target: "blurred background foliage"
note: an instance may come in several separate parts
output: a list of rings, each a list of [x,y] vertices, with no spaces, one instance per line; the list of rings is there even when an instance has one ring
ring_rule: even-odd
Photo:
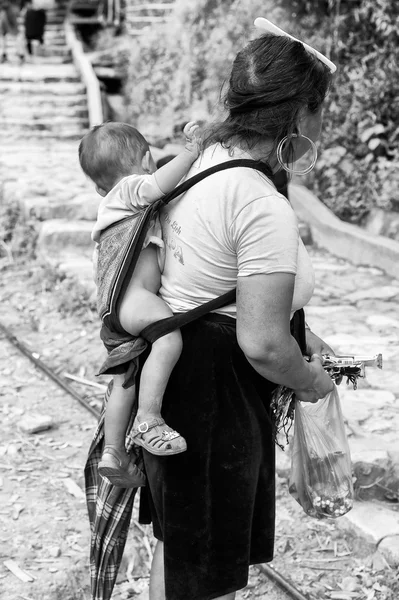
[[[176,8],[171,21],[161,28],[155,28],[136,42],[129,54],[128,76],[124,92],[131,122],[136,123],[153,142],[172,137],[179,125],[192,118],[206,121],[215,116],[222,86],[228,78],[230,66],[237,51],[251,38],[260,34],[252,26],[255,16],[265,16],[294,35],[306,41],[328,55],[338,66],[338,73],[326,103],[323,134],[320,144],[320,157],[315,170],[304,182],[342,219],[361,224],[373,209],[399,210],[399,0],[176,0]]]

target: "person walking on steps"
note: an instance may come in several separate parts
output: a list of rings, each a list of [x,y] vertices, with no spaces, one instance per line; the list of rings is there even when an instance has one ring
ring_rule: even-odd
[[[7,45],[8,37],[11,35],[16,35],[17,31],[17,21],[13,6],[8,0],[0,0],[0,62],[5,63],[8,59]]]

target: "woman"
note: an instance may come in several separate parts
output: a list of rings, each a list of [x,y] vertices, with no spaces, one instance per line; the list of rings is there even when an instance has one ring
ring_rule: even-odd
[[[165,600],[172,600],[234,599],[235,591],[247,585],[248,565],[270,561],[273,556],[274,524],[274,440],[270,406],[271,395],[277,383],[292,388],[300,400],[313,402],[330,392],[333,384],[322,368],[320,354],[331,350],[316,336],[307,330],[307,350],[312,359],[306,363],[289,327],[294,312],[307,304],[313,294],[314,278],[311,262],[298,234],[297,220],[287,200],[279,194],[268,176],[252,168],[236,168],[214,174],[192,187],[184,196],[166,206],[161,217],[167,253],[160,294],[176,313],[185,312],[237,287],[237,303],[221,309],[183,328],[183,354],[173,373],[164,398],[163,417],[187,439],[187,453],[162,459],[143,453],[148,481],[148,502],[157,543],[150,581],[150,600]],[[273,172],[292,166],[320,136],[323,103],[331,81],[331,71],[299,42],[268,34],[250,42],[235,58],[225,100],[227,119],[214,125],[205,137],[203,152],[190,170],[188,178],[207,168],[233,158],[255,159],[269,166]],[[146,498],[142,495],[142,516]]]

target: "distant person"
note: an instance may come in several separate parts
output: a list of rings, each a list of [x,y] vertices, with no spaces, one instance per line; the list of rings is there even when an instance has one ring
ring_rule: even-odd
[[[40,45],[44,45],[44,37],[46,22],[46,11],[43,9],[37,9],[33,8],[32,0],[28,0],[25,5],[24,25],[26,48],[29,55],[33,56],[33,50],[32,43],[34,40],[38,41]]]
[[[79,149],[79,158],[82,169],[95,184],[97,192],[103,197],[99,207],[97,220],[92,235],[93,240],[99,244],[97,280],[99,284],[110,274],[103,266],[103,253],[107,251],[107,246],[102,246],[103,237],[108,235],[111,228],[128,217],[141,212],[175,187],[186,174],[197,157],[199,150],[196,134],[197,126],[192,122],[187,124],[184,130],[186,141],[185,148],[170,162],[157,170],[147,142],[133,126],[123,123],[109,122],[95,127],[82,139]],[[187,447],[183,437],[167,425],[161,415],[163,394],[172,371],[181,353],[181,335],[178,329],[154,342],[142,371],[137,415],[133,427],[134,442],[151,453],[160,456],[168,456],[184,452]],[[126,275],[130,279],[116,315],[119,330],[137,338],[145,327],[159,320],[172,316],[172,312],[167,305],[158,295],[165,251],[159,218],[155,218],[147,233],[134,273]],[[108,478],[113,485],[125,487],[136,487],[144,484],[138,480],[137,468],[125,448],[125,436],[135,399],[134,387],[127,387],[125,373],[118,371],[114,376],[111,394],[108,400],[104,423],[105,443],[103,454],[99,466],[99,473]],[[124,252],[124,244],[121,237],[120,252]]]
[[[8,60],[7,49],[7,36],[11,35],[15,35],[17,32],[17,22],[14,10],[9,0],[0,0],[0,56],[1,54],[0,62],[4,63]]]

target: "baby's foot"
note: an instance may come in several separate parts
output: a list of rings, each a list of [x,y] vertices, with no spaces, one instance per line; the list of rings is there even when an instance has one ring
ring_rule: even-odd
[[[130,456],[126,453],[122,453],[118,449],[111,445],[106,445],[103,452],[101,460],[98,466],[98,470],[101,476],[105,477],[114,485],[118,487],[129,488],[141,487],[146,485],[146,478],[143,472],[139,469]]]
[[[168,456],[181,453],[187,450],[187,445],[185,439],[177,432],[167,425],[162,417],[156,417],[150,416],[147,418],[141,416],[140,421],[136,418],[133,427],[133,437],[136,444],[141,446],[152,454],[159,456]]]

